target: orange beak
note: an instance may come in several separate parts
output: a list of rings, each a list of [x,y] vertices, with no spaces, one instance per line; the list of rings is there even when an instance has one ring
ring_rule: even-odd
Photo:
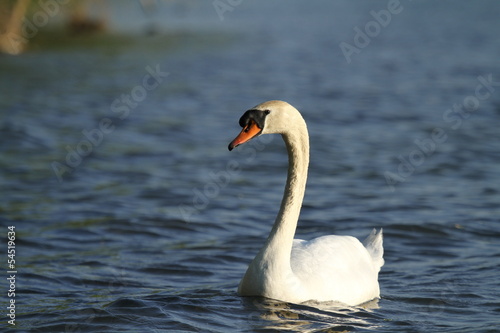
[[[244,127],[237,137],[230,143],[228,147],[229,151],[233,150],[235,147],[248,141],[259,134],[262,130],[256,123],[255,121],[251,120],[248,124],[248,125]]]

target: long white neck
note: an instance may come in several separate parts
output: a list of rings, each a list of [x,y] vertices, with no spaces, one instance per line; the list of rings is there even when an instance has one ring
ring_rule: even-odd
[[[277,299],[285,299],[290,290],[294,290],[298,296],[303,290],[299,279],[293,273],[290,261],[293,241],[305,191],[309,158],[309,141],[306,123],[298,111],[287,103],[280,101],[270,101],[256,106],[260,110],[270,110],[262,134],[270,134],[277,133],[281,134],[288,152],[288,174],[280,209],[270,233],[264,245],[249,266],[239,286],[239,294],[244,295],[259,295]]]
[[[286,270],[290,269],[290,257],[293,241],[306,187],[307,175],[309,160],[309,139],[305,123],[302,119],[295,130],[282,134],[282,136],[287,148],[289,162],[287,179],[283,197],[280,208],[271,232],[261,252],[264,258],[273,262],[273,265],[286,265],[286,267],[274,267],[279,270]]]

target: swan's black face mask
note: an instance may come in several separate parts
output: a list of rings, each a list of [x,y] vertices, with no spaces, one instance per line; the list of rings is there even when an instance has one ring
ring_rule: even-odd
[[[268,110],[259,110],[253,109],[245,112],[239,121],[240,126],[243,128],[239,135],[230,143],[228,147],[229,151],[230,151],[239,145],[244,143],[257,136],[260,135],[264,127],[266,116],[271,112]]]

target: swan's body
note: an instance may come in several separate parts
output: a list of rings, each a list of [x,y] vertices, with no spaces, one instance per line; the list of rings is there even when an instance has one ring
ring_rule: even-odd
[[[305,191],[309,158],[309,140],[306,124],[299,112],[288,103],[280,101],[270,101],[261,104],[246,112],[240,119],[240,124],[243,128],[242,132],[229,146],[230,150],[258,135],[276,133],[281,134],[287,147],[289,159],[288,176],[280,209],[270,234],[262,248],[250,264],[238,288],[238,293],[243,296],[262,296],[287,302],[298,303],[310,300],[323,301],[336,301],[351,305],[357,305],[379,297],[378,274],[383,263],[382,232],[373,231],[363,244],[352,236],[324,236],[308,241],[293,239],[295,232]]]

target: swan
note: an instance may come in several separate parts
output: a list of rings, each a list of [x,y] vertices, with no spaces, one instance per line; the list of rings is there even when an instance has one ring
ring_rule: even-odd
[[[239,121],[242,131],[228,146],[229,151],[253,138],[262,134],[281,134],[288,152],[288,173],[283,197],[279,211],[271,231],[264,245],[250,264],[238,287],[238,295],[243,296],[261,296],[281,301],[293,303],[333,301],[355,306],[380,297],[378,274],[384,263],[383,252],[382,228],[378,232],[374,229],[363,243],[351,236],[343,236],[331,235],[319,237],[308,241],[294,238],[305,190],[309,160],[309,138],[305,121],[297,109],[283,101],[267,101],[252,108],[244,113]]]

